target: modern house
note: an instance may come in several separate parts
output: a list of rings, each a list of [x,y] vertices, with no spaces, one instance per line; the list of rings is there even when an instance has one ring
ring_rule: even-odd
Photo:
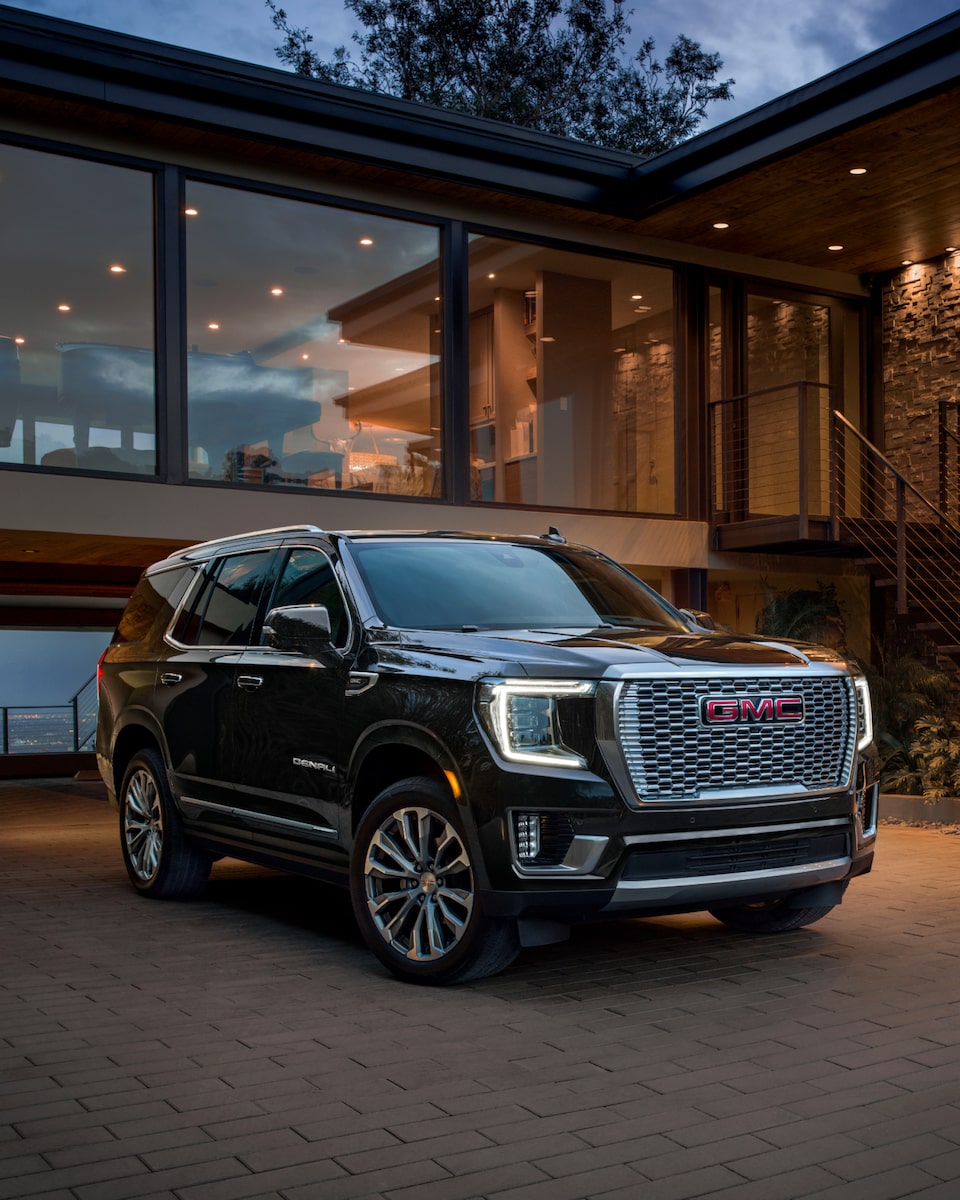
[[[0,627],[61,629],[111,627],[142,566],[176,546],[245,529],[310,522],[328,528],[450,528],[540,533],[550,525],[623,561],[676,602],[709,611],[730,628],[751,630],[770,590],[832,584],[846,609],[851,647],[863,655],[897,612],[949,653],[960,646],[960,199],[960,13],[650,160],[0,6]]]

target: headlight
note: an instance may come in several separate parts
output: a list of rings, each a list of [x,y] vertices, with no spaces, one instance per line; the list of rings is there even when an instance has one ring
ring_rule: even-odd
[[[868,684],[865,677],[859,676],[854,679],[856,692],[857,706],[858,736],[858,751],[865,749],[873,740],[874,736],[871,699]]]
[[[592,696],[596,690],[593,682],[514,680],[486,683],[481,686],[479,697],[480,714],[501,755],[510,762],[561,767],[585,768],[587,764],[584,758],[563,743],[557,712],[557,699]]]

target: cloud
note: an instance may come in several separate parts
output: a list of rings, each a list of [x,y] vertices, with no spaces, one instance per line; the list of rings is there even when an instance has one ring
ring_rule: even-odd
[[[913,0],[908,6],[897,0],[740,0],[735,4],[718,5],[708,0],[689,0],[679,7],[674,0],[654,0],[632,18],[635,37],[655,36],[658,53],[664,55],[673,39],[681,32],[699,42],[706,52],[718,52],[723,60],[722,78],[735,78],[734,101],[717,105],[711,117],[717,122],[729,119],[814,80],[954,10],[955,0]]]

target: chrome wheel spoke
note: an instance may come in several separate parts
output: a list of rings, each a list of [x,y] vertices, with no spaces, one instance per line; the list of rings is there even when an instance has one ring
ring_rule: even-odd
[[[444,832],[445,836],[436,850],[434,868],[438,875],[445,875],[460,870],[469,870],[469,863],[463,843],[455,831],[448,825]]]
[[[409,857],[391,835],[382,828],[374,835],[367,857],[367,871],[383,878],[410,879],[419,879],[419,873],[416,869],[416,857]]]
[[[368,906],[373,917],[385,935],[391,935],[394,930],[399,928],[404,920],[415,906],[417,893],[412,890],[400,892],[387,892],[368,899]]]
[[[445,919],[458,929],[464,926],[472,913],[473,903],[473,895],[464,889],[438,888],[436,895],[436,902],[437,906],[443,914]]]

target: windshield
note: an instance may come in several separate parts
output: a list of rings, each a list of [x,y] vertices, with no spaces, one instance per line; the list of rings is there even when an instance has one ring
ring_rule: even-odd
[[[390,627],[444,630],[538,629],[594,629],[605,626],[686,630],[678,616],[656,593],[624,569],[600,555],[566,547],[454,541],[387,541],[353,542],[352,550],[372,601],[384,623]]]

